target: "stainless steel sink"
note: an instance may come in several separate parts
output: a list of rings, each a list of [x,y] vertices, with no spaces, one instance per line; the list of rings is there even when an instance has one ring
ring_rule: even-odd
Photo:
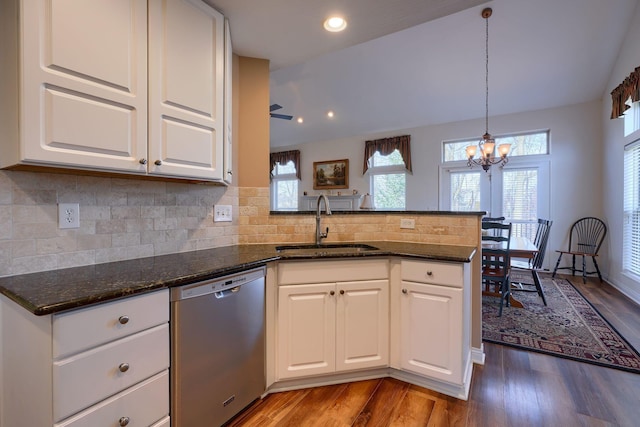
[[[305,244],[301,245],[291,245],[277,246],[275,251],[288,255],[314,255],[318,256],[334,254],[354,254],[369,251],[378,250],[378,248],[367,244],[323,244],[319,245],[311,244]]]

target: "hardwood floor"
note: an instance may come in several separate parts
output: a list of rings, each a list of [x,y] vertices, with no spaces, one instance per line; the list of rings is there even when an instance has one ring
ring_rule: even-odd
[[[635,426],[640,425],[640,375],[536,353],[485,343],[486,362],[484,366],[475,365],[469,401],[462,401],[393,379],[380,379],[271,394],[257,402],[233,420],[230,425],[235,427],[244,426],[440,426]],[[591,279],[583,286],[581,278],[567,277],[636,349],[640,349],[640,307],[610,286]]]

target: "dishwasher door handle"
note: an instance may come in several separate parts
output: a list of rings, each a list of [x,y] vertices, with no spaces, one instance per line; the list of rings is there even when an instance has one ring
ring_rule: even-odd
[[[237,286],[223,291],[214,292],[214,295],[216,299],[220,299],[225,298],[231,295],[240,291],[241,286]]]

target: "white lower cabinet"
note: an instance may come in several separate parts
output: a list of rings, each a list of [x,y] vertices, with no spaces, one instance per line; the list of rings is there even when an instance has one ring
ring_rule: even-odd
[[[454,384],[462,384],[468,367],[470,352],[470,329],[469,318],[470,304],[469,289],[465,285],[463,264],[455,263],[423,262],[404,259],[401,263],[401,281],[399,287],[394,287],[392,298],[400,299],[397,306],[400,311],[391,315],[399,317],[399,369]]]
[[[352,261],[330,261],[324,262],[283,264],[279,272],[282,284],[308,269],[305,275],[309,281],[313,278],[335,279],[341,276],[339,272],[350,266],[354,269],[347,277],[351,279],[361,278],[363,280],[335,281],[325,283],[282,285],[278,287],[277,334],[277,379],[287,379],[384,366],[388,366],[388,291],[389,286],[387,261],[376,260],[369,268]]]
[[[471,320],[471,263],[445,262],[397,257],[375,259],[304,261],[286,261],[275,263],[269,267],[267,278],[267,381],[270,392],[378,377],[389,376],[463,399],[467,399],[472,371],[470,342]]]
[[[1,357],[3,378],[1,396],[0,426],[15,427],[52,426],[58,427],[111,426],[169,426],[169,290],[162,290],[117,301],[48,316],[35,316],[6,298],[1,298],[0,322],[3,353]]]

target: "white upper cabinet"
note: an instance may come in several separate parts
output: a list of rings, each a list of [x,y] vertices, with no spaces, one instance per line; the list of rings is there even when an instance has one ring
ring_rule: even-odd
[[[199,0],[165,0],[148,2],[144,0],[55,0],[12,0],[0,4],[0,26],[2,30],[0,61],[0,86],[3,96],[0,102],[0,126],[3,144],[0,148],[0,167],[36,165],[219,181],[223,180],[224,52],[224,17]]]
[[[147,50],[146,43],[147,21],[146,1],[134,0],[122,0],[110,1],[90,0],[79,2],[71,0],[45,1],[21,1],[21,17],[20,36],[22,40],[22,56],[20,87],[20,145],[17,159],[5,158],[3,162],[16,160],[28,164],[65,165],[69,167],[124,170],[143,174],[147,169],[137,161],[146,157],[147,144],[146,119],[147,97]]]
[[[204,178],[219,180],[223,179],[224,89],[224,16],[200,1],[177,0],[149,1],[149,174]]]

